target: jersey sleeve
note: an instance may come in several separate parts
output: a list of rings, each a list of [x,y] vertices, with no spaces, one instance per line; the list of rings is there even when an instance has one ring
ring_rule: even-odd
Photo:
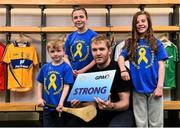
[[[3,61],[6,63],[10,63],[11,60],[10,55],[10,45],[8,45],[5,50],[3,58]]]
[[[160,60],[167,60],[168,58],[167,52],[166,51],[163,45],[160,40],[157,40],[157,59]]]
[[[122,57],[127,58],[128,54],[127,55],[127,50],[126,49],[122,49],[122,50],[119,56],[124,56]]]
[[[174,62],[178,62],[179,60],[177,47],[173,44],[174,48],[173,53],[174,58]]]
[[[38,62],[38,57],[37,52],[35,48],[34,46],[34,48],[33,60],[33,64],[36,65],[40,62]]]
[[[67,64],[64,71],[65,71],[64,76],[64,83],[70,85],[72,85],[74,83],[74,79],[73,75],[72,68]]]
[[[70,50],[69,41],[70,37],[69,35],[64,45],[65,49],[65,54],[69,56],[70,56]]]
[[[45,68],[46,65],[43,65],[43,66],[40,70],[36,78],[37,81],[43,84],[44,82],[44,76],[45,78],[44,74]]]

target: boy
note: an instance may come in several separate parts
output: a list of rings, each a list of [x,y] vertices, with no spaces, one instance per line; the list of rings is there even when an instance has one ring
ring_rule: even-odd
[[[47,49],[48,53],[52,60],[53,61],[48,63],[44,65],[43,65],[37,77],[38,85],[38,106],[42,106],[44,107],[43,118],[43,126],[49,127],[52,126],[64,126],[65,120],[67,117],[66,113],[63,113],[61,117],[59,117],[59,112],[61,112],[64,105],[64,102],[67,96],[69,91],[70,85],[72,85],[74,81],[73,79],[73,75],[71,67],[66,63],[63,61],[64,51],[64,46],[63,42],[58,40],[59,41],[49,41],[47,45]],[[50,107],[48,106],[54,106],[54,108]],[[42,87],[43,89],[43,96],[42,93]]]

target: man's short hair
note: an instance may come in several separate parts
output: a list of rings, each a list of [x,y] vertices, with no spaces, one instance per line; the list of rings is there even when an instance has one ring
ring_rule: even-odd
[[[109,40],[110,39],[105,38],[107,37],[103,35],[98,35],[96,36],[92,39],[91,44],[94,43],[96,44],[104,42],[102,43],[106,43],[106,45],[108,48],[108,50],[111,46],[111,44]]]

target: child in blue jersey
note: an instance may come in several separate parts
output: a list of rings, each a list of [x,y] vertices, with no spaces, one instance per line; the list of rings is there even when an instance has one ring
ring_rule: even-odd
[[[71,67],[66,63],[63,61],[64,51],[64,45],[62,41],[49,41],[47,44],[47,49],[48,53],[52,60],[53,61],[44,65],[43,65],[37,77],[38,85],[38,106],[42,106],[44,107],[43,116],[43,126],[48,127],[60,126],[64,126],[67,116],[66,118],[66,113],[62,113],[62,117],[59,117],[59,112],[61,112],[64,105],[64,103],[69,91],[70,85],[72,85],[74,81],[73,79],[73,75]],[[42,93],[42,89],[43,87],[43,91]]]
[[[164,62],[168,57],[166,52],[160,40],[156,39],[153,34],[152,24],[149,12],[143,11],[139,11],[133,16],[132,27],[132,37],[126,40],[125,46],[120,55],[118,61],[121,71],[121,75],[124,80],[129,80],[130,78],[129,74],[126,69],[124,65],[125,58],[130,61],[130,73],[133,83],[134,87],[133,96],[133,106],[136,123],[137,127],[163,127],[163,87],[164,77],[165,71]]]
[[[65,52],[68,63],[72,66],[74,76],[76,76],[80,73],[84,73],[85,72],[93,66],[94,66],[95,63],[92,56],[90,45],[90,43],[93,37],[94,37],[98,34],[92,30],[87,28],[87,23],[88,17],[87,13],[85,9],[80,7],[76,7],[72,12],[72,20],[74,24],[74,25],[77,29],[77,31],[72,32],[67,38],[66,42],[65,43]]]

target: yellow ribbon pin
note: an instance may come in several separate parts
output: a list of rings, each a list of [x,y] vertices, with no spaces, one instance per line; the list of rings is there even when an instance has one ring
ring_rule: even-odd
[[[146,55],[146,51],[145,48],[140,48],[139,52],[140,58],[138,60],[138,66],[140,64],[143,59],[147,65],[148,61],[148,60],[145,55]]]
[[[78,55],[81,57],[82,57],[82,51],[81,53],[82,45],[81,43],[78,43],[76,46],[77,51],[75,52],[74,57]]]
[[[55,83],[56,79],[56,75],[55,74],[51,74],[50,79],[50,84],[48,86],[48,91],[51,87],[51,85],[54,89],[55,91],[57,87]]]

